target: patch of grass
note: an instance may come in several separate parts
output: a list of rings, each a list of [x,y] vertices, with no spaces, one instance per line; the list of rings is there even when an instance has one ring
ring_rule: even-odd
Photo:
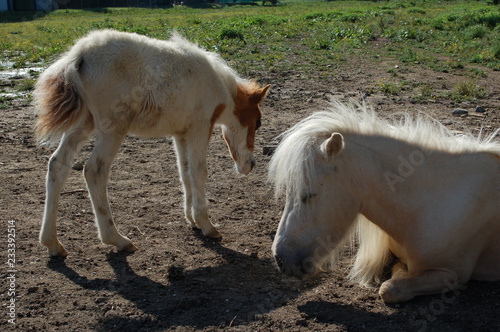
[[[459,83],[454,87],[451,93],[451,98],[456,101],[471,100],[479,99],[484,98],[487,96],[485,89],[479,85],[474,81],[470,80],[466,80]]]
[[[482,25],[474,25],[476,26],[472,26],[465,29],[466,38],[473,39],[482,38],[486,36],[490,31],[486,26]]]
[[[223,28],[220,33],[220,38],[223,39],[237,39],[241,41],[244,41],[244,36],[242,32],[236,29],[230,28]]]
[[[496,59],[500,60],[500,41],[496,41],[498,42],[492,46],[492,54]]]
[[[435,90],[430,84],[426,83],[417,83],[416,86],[417,93],[411,96],[411,99],[415,102],[420,102],[432,99],[436,99],[437,97]]]
[[[0,109],[6,109],[12,106],[14,98],[10,97],[2,96],[0,96]]]
[[[487,77],[487,75],[484,70],[477,68],[469,68],[469,72],[473,73],[475,76],[480,77]]]
[[[30,13],[0,12],[0,21],[10,23],[0,25],[0,52],[4,60],[14,63],[15,68],[28,67],[35,63],[48,63],[65,51],[79,38],[91,30],[107,28],[138,33],[160,39],[167,39],[173,28],[206,49],[218,52],[243,74],[255,70],[285,70],[296,69],[298,62],[306,75],[315,75],[319,68],[329,68],[333,74],[336,62],[349,57],[353,54],[362,54],[367,45],[376,50],[366,55],[372,58],[387,57],[401,61],[410,66],[418,65],[445,72],[462,71],[471,63],[500,71],[500,6],[488,6],[485,1],[445,1],[423,0],[405,1],[401,0],[385,1],[304,1],[282,1],[282,6],[239,6],[204,8],[192,8],[180,6],[154,9],[140,8],[107,8],[97,11],[73,10],[58,10],[48,13]],[[436,61],[436,58],[453,59]]]
[[[409,8],[407,12],[413,14],[420,14],[424,15],[428,12],[422,8]]]
[[[33,90],[34,87],[36,82],[36,79],[32,78],[24,78],[26,79],[22,79],[15,83],[15,90],[18,92],[27,92]]]
[[[382,93],[386,95],[391,95],[395,96],[399,94],[403,89],[403,85],[399,83],[397,83],[391,82],[386,79],[381,79],[375,83],[375,85],[370,87],[370,92],[374,93],[378,92]]]

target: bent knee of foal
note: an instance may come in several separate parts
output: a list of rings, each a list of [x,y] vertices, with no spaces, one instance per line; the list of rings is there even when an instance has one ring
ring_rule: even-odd
[[[96,176],[99,172],[98,168],[95,162],[89,161],[85,164],[83,172],[84,176],[87,181],[96,177]]]
[[[64,171],[68,172],[70,168],[70,164],[64,164],[62,160],[58,157],[54,155],[52,155],[49,160],[48,163],[48,173],[54,176],[62,171]]]

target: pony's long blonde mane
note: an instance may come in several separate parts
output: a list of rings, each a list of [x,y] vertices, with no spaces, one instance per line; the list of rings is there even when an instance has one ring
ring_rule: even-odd
[[[286,191],[297,192],[304,191],[306,183],[314,182],[314,156],[318,153],[319,144],[329,137],[334,131],[342,134],[353,133],[384,136],[411,143],[436,151],[446,151],[452,153],[484,151],[500,154],[500,144],[496,138],[500,132],[500,128],[485,137],[481,135],[475,136],[469,133],[454,133],[434,119],[423,114],[413,117],[407,113],[399,113],[387,119],[382,119],[370,105],[355,102],[343,103],[339,101],[334,101],[329,109],[314,113],[280,135],[281,142],[275,152],[269,166],[269,181],[274,184],[277,198]]]
[[[269,165],[269,181],[274,184],[276,198],[282,196],[285,192],[289,195],[294,194],[293,200],[298,203],[304,193],[310,192],[308,187],[315,183],[315,162],[319,149],[319,145],[335,131],[345,135],[350,133],[383,136],[418,145],[426,149],[444,151],[452,153],[486,151],[500,155],[500,144],[496,138],[499,133],[500,128],[485,137],[475,136],[469,133],[453,133],[437,121],[423,114],[413,117],[406,113],[396,115],[387,119],[382,119],[371,106],[354,102],[346,103],[335,101],[329,110],[314,113],[280,135],[281,141],[272,158]],[[356,235],[359,245],[354,265],[349,276],[364,285],[368,285],[380,282],[384,267],[390,258],[390,253],[387,247],[387,234],[374,224],[370,222],[360,215],[351,233],[345,235],[344,241],[348,241],[350,236]],[[333,254],[332,258],[339,255]]]

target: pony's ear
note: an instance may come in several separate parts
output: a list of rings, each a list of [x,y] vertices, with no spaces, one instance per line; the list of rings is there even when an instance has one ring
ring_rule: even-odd
[[[329,158],[333,156],[338,155],[344,147],[344,140],[343,136],[339,133],[334,133],[322,144],[321,148],[322,150],[325,154],[327,158]]]

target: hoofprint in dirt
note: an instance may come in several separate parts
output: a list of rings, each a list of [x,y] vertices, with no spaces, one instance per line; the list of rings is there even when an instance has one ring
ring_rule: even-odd
[[[500,331],[500,282],[470,282],[466,288],[433,296],[421,297],[405,304],[389,306],[383,304],[375,289],[362,288],[346,279],[351,260],[347,252],[334,271],[321,274],[317,279],[300,281],[282,276],[275,267],[270,249],[284,203],[274,201],[272,189],[266,180],[269,157],[261,154],[263,146],[276,143],[274,137],[313,111],[326,107],[330,98],[365,98],[383,116],[402,111],[423,112],[437,118],[455,131],[490,131],[500,126],[500,73],[491,71],[478,81],[488,88],[489,97],[483,101],[487,114],[474,114],[475,103],[455,104],[448,99],[413,102],[406,90],[396,97],[369,93],[367,87],[380,78],[391,77],[387,70],[393,63],[381,64],[377,67],[354,63],[324,79],[307,79],[299,72],[273,73],[253,73],[263,84],[272,83],[273,87],[263,106],[264,118],[256,138],[257,168],[246,177],[232,171],[233,164],[218,130],[213,137],[208,156],[209,176],[207,190],[211,219],[223,235],[222,241],[208,240],[189,228],[183,217],[182,197],[173,148],[169,138],[147,140],[127,138],[112,168],[109,186],[110,203],[119,229],[139,246],[139,251],[129,255],[118,253],[98,242],[90,204],[81,171],[72,171],[62,195],[58,223],[60,238],[71,254],[64,260],[49,258],[44,247],[37,242],[43,209],[44,187],[47,159],[53,150],[36,146],[33,135],[34,114],[31,107],[13,105],[3,109],[0,121],[2,204],[2,258],[7,263],[7,238],[9,221],[15,229],[15,277],[8,279],[7,264],[2,270],[2,310],[1,327],[23,331],[192,331],[196,330],[259,331],[389,331]],[[401,73],[405,80],[426,80],[436,89],[443,88],[442,80],[450,87],[463,77],[443,73],[437,81],[435,72],[418,69]],[[15,325],[9,324],[8,308],[11,298],[15,299],[14,314]],[[450,114],[456,107],[467,108],[471,112],[466,118]],[[92,148],[89,143],[76,159],[84,164]],[[10,286],[15,290],[15,297],[8,295]]]

